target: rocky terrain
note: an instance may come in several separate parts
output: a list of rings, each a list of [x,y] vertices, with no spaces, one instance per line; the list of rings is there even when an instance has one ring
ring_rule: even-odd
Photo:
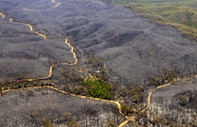
[[[190,73],[195,71],[197,64],[197,43],[184,37],[176,28],[170,25],[163,25],[155,23],[128,9],[120,6],[113,5],[110,0],[104,0],[100,1],[92,0],[66,0],[62,1],[38,0],[0,0],[0,78],[2,87],[1,91],[3,95],[0,98],[1,119],[0,126],[82,126],[118,126],[126,119],[131,117],[126,126],[135,126],[144,125],[153,126],[157,125],[166,126],[170,126],[171,122],[183,124],[189,124],[184,121],[191,121],[195,124],[193,116],[197,112],[191,105],[196,103],[196,100],[188,101],[190,97],[195,98],[197,94],[186,94],[189,92],[194,93],[197,89],[195,81],[191,82],[180,83],[177,86],[172,83],[175,78],[191,77]],[[87,90],[88,88],[83,83],[88,76],[99,78],[109,84],[110,93],[116,101],[123,99],[122,108],[113,105],[101,100],[85,99],[70,95],[70,93],[90,96]],[[55,90],[44,88],[4,92],[7,90],[33,86],[53,86],[68,93],[64,94]],[[151,97],[150,105],[147,112],[142,112],[147,103],[147,99],[149,92],[159,85],[164,85],[171,82],[169,86],[156,90]],[[165,118],[165,125],[162,121],[156,122],[151,116],[151,112],[155,119],[160,115]],[[177,76],[173,71],[164,75],[163,73],[172,70],[180,70]],[[157,77],[163,74],[166,78],[160,81]],[[178,115],[179,110],[184,111],[185,115]],[[11,83],[7,83],[16,80],[22,82]],[[34,79],[39,79],[39,77],[45,77],[40,80],[31,80]],[[69,44],[65,40],[69,37]]]

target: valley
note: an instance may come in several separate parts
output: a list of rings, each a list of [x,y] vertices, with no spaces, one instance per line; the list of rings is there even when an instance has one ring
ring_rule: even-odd
[[[125,7],[114,5],[112,1],[106,0],[97,1],[93,0],[69,0],[64,1],[46,0],[36,1],[11,0],[7,2],[3,0],[0,5],[0,49],[0,76],[1,94],[0,99],[1,119],[0,126],[42,126],[46,127],[61,126],[75,127],[80,126],[107,126],[111,127],[116,126],[123,127],[132,126],[136,127],[141,126],[197,126],[196,118],[197,113],[194,106],[190,108],[191,105],[196,103],[195,97],[197,73],[196,67],[197,63],[197,43],[193,40],[184,37],[178,29],[171,25],[159,24],[146,19],[141,15]],[[177,114],[180,112],[185,112],[178,116],[173,114]]]

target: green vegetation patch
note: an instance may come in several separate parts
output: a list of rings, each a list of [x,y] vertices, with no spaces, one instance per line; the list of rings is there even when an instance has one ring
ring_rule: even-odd
[[[143,17],[149,18],[149,19],[159,23],[165,24],[169,24],[173,25],[178,28],[181,32],[185,34],[190,35],[191,38],[197,40],[197,1],[195,0],[114,0],[115,5],[116,4],[125,6],[132,9],[133,10],[145,16]]]
[[[112,87],[108,84],[100,79],[92,78],[89,77],[83,81],[82,84],[85,85],[87,92],[88,96],[92,96],[91,97],[104,99],[111,100],[114,98],[112,97],[113,91],[113,87]]]

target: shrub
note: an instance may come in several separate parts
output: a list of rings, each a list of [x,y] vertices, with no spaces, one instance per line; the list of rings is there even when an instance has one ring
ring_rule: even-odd
[[[77,122],[76,121],[72,119],[72,115],[69,113],[67,113],[63,116],[65,117],[67,122],[65,123],[69,126],[67,127],[78,127],[79,126]]]
[[[114,98],[112,97],[113,89],[113,88],[106,83],[100,79],[94,79],[88,78],[88,79],[82,82],[83,86],[84,84],[87,89],[87,94],[92,97],[106,99],[110,100]]]
[[[132,110],[132,106],[124,104],[121,106],[122,113],[127,116],[129,116],[135,113],[133,109]]]
[[[45,127],[53,127],[53,125],[49,120],[48,118],[44,118],[43,117],[42,122],[44,126]]]
[[[108,121],[107,123],[107,127],[117,127],[118,125],[112,121]]]

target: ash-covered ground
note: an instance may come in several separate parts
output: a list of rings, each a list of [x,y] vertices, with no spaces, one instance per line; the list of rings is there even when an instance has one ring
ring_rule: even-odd
[[[1,105],[0,112],[1,110],[0,117],[0,126],[3,127],[13,127],[13,126],[17,127],[21,126],[26,127],[38,127],[45,126],[46,118],[49,123],[53,123],[53,126],[60,127],[67,127],[67,126],[71,127],[83,126],[81,127],[90,126],[107,126],[107,122],[113,121],[119,125],[124,119],[119,113],[116,109],[114,105],[92,100],[86,99],[82,99],[63,94],[47,88],[43,88],[41,89],[23,90],[10,92],[3,95],[0,99],[0,107]]]
[[[175,85],[160,89],[153,94],[151,102],[151,107],[150,105],[149,111],[153,112],[157,115],[160,116],[162,116],[168,119],[168,120],[175,121],[178,123],[191,123],[195,124],[192,126],[196,126],[197,122],[197,107],[196,102],[197,102],[196,98],[197,84],[197,78],[195,78],[187,82],[181,83],[183,82],[176,83]],[[153,116],[150,116],[150,119],[153,119]]]
[[[11,80],[44,76],[48,76],[49,72],[49,68],[51,64],[62,62],[70,63],[74,62],[73,55],[69,46],[65,44],[65,38],[72,38],[71,46],[74,46],[79,62],[77,66],[73,66],[68,70],[69,66],[63,68],[55,67],[53,73],[56,78],[52,85],[56,86],[60,88],[67,85],[70,87],[74,81],[72,81],[74,74],[61,75],[61,71],[69,72],[82,70],[83,62],[86,54],[91,54],[101,59],[107,72],[108,76],[113,83],[118,86],[123,86],[127,84],[141,84],[153,76],[157,76],[164,71],[178,69],[185,73],[197,67],[197,43],[186,38],[173,26],[154,23],[140,15],[124,7],[112,5],[111,0],[95,1],[97,0],[58,0],[61,4],[57,6],[49,0],[0,0],[0,12],[6,15],[4,20],[0,15],[0,80],[10,81]],[[106,122],[112,121],[118,125],[123,119],[115,108],[111,105],[89,100],[84,100],[66,95],[61,94],[52,90],[39,89],[29,90],[9,92],[0,97],[0,126],[43,126],[51,123],[55,126],[62,126],[68,123],[68,114],[64,113],[69,113],[74,117],[70,120],[75,125],[75,121],[82,126],[90,125],[95,126],[107,126]],[[189,103],[190,97],[195,98],[197,94],[192,94],[196,89],[196,82],[174,86],[170,86],[155,92],[151,101],[151,106],[149,110],[158,115],[168,116],[176,122],[177,117],[172,113],[178,113],[179,110],[187,113],[179,116],[178,122],[184,123],[184,120],[192,121],[192,116],[196,111],[191,105],[196,103],[197,100],[193,99]],[[41,37],[30,31],[29,27],[14,22],[31,24],[34,30],[47,36],[47,41]],[[155,125],[152,123],[144,123],[142,120],[141,125]],[[146,89],[144,94],[148,94],[149,90]],[[13,18],[13,23],[9,22],[10,18]],[[186,93],[192,90],[191,95]]]
[[[123,7],[119,7],[111,4],[111,1],[103,1],[104,5],[98,2],[78,0],[72,0],[56,1],[61,3],[57,8],[53,8],[55,4],[48,0],[30,0],[26,1],[22,0],[16,0],[8,1],[2,0],[0,6],[0,12],[3,12],[6,16],[5,20],[0,19],[1,31],[1,37],[0,41],[2,50],[0,50],[1,56],[0,76],[6,79],[9,78],[17,78],[24,74],[27,77],[42,76],[47,75],[49,65],[54,62],[61,61],[72,61],[71,55],[67,46],[63,44],[63,39],[71,36],[74,43],[74,47],[81,49],[85,52],[93,54],[101,58],[106,62],[109,73],[119,77],[119,80],[112,79],[116,82],[120,82],[120,79],[133,84],[140,83],[149,78],[157,75],[162,71],[176,68],[187,71],[196,66],[197,62],[197,43],[182,37],[181,33],[175,28],[169,25],[162,25],[154,23],[144,18],[140,15],[129,10]],[[41,38],[29,31],[28,27],[9,23],[8,18],[13,18],[14,21],[32,24],[35,30],[47,36],[49,40],[45,41]]]

